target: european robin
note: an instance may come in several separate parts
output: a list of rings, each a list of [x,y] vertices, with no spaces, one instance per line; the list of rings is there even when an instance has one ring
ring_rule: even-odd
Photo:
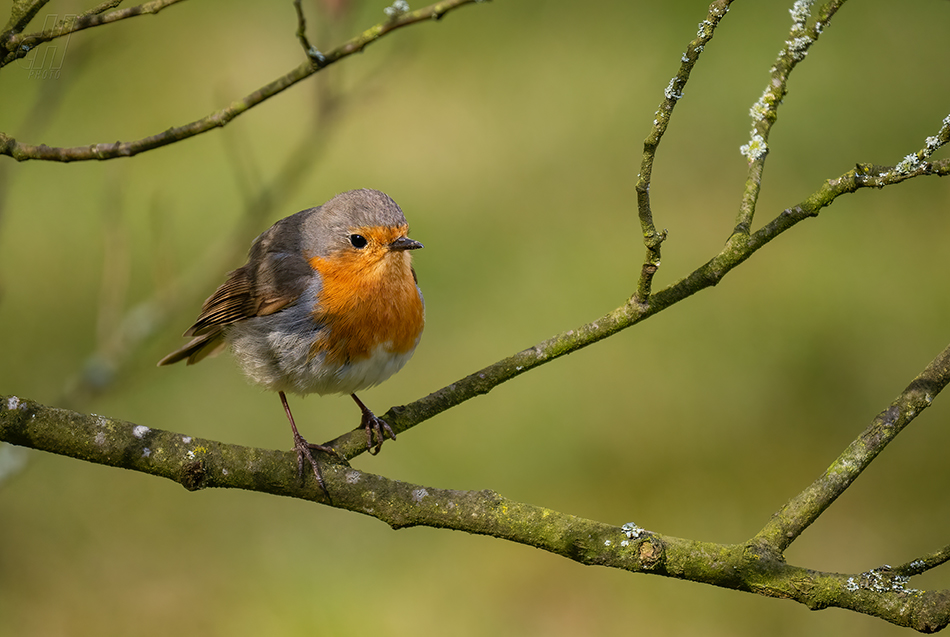
[[[373,414],[354,393],[385,381],[405,365],[418,345],[424,325],[424,303],[411,262],[411,251],[424,247],[407,236],[408,224],[400,207],[381,191],[363,189],[341,193],[323,205],[298,212],[275,223],[252,242],[246,265],[230,272],[225,282],[206,300],[196,321],[184,334],[193,340],[159,361],[160,366],[185,360],[191,365],[229,345],[246,375],[254,382],[278,393],[293,432],[300,475],[305,457],[309,459],[321,488],[326,491],[318,464],[311,454],[311,449],[336,454],[332,447],[308,443],[299,433],[284,393],[350,394],[362,412],[361,425],[366,431],[369,452],[378,453],[385,438],[396,438],[391,426]]]

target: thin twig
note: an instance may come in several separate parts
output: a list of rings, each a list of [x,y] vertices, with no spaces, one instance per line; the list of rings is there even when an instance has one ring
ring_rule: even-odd
[[[123,2],[123,0],[106,0],[100,4],[78,15],[77,18],[81,19],[91,15],[99,15],[110,9],[113,9]]]
[[[0,133],[0,155],[7,155],[21,161],[34,159],[63,162],[102,160],[131,156],[180,141],[226,125],[236,117],[331,64],[360,51],[370,44],[396,29],[414,24],[440,19],[445,13],[465,5],[475,3],[480,0],[446,0],[416,11],[408,12],[370,28],[325,54],[326,63],[321,66],[309,59],[281,77],[273,81],[226,107],[185,125],[171,128],[161,133],[130,142],[104,143],[64,148],[24,144],[4,133]]]
[[[795,3],[792,12],[792,25],[789,36],[772,69],[769,82],[761,97],[750,109],[753,122],[750,141],[739,149],[749,161],[748,175],[739,208],[734,233],[744,237],[749,235],[760,190],[764,167],[768,152],[768,142],[771,129],[777,119],[777,111],[787,94],[789,76],[794,69],[806,56],[811,46],[815,43],[834,15],[846,0],[832,0],[821,8],[815,21],[809,29],[807,22],[810,17],[811,2],[803,0]]]
[[[755,537],[779,551],[783,551],[839,497],[895,437],[926,408],[950,381],[950,346],[947,346],[908,386],[889,407],[880,413],[867,428],[836,460],[819,479],[783,506]]]
[[[906,577],[911,577],[928,571],[950,561],[950,544],[938,550],[926,555],[921,556],[891,569],[896,574]]]
[[[297,14],[298,22],[298,27],[296,33],[297,37],[303,48],[305,53],[312,62],[319,67],[326,65],[326,58],[317,48],[311,45],[306,35],[306,21],[301,4],[301,0],[294,0],[293,3]]]
[[[13,36],[22,32],[43,7],[48,4],[49,0],[14,0],[12,3],[11,14],[10,18],[2,33],[0,33],[0,47],[5,46],[8,40]]]
[[[59,25],[47,30],[25,34],[13,34],[1,43],[7,52],[0,60],[0,68],[26,55],[37,46],[48,41],[89,28],[106,24],[141,15],[156,14],[165,8],[184,0],[152,0],[143,4],[102,14],[100,12],[120,3],[104,2],[91,10],[78,15],[71,19],[61,21]]]
[[[648,302],[652,287],[652,280],[660,264],[660,247],[666,236],[666,231],[658,232],[655,226],[650,201],[650,188],[653,164],[659,143],[667,129],[673,109],[681,98],[693,67],[707,44],[713,36],[716,28],[729,9],[732,0],[719,0],[710,5],[708,17],[700,23],[697,37],[689,43],[681,61],[681,65],[677,73],[671,80],[664,93],[664,99],[656,112],[652,129],[645,140],[640,170],[636,186],[638,210],[646,253],[636,292],[633,298],[636,303],[643,304]]]

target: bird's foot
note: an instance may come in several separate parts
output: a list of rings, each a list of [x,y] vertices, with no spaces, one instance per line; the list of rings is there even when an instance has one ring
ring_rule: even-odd
[[[369,408],[367,408],[358,397],[354,394],[351,396],[360,408],[362,413],[361,420],[361,425],[366,432],[367,438],[367,449],[372,456],[378,454],[385,439],[388,438],[395,440],[396,436],[394,431],[388,423],[374,414]]]
[[[339,453],[333,448],[329,446],[310,443],[299,434],[298,432],[294,431],[294,445],[297,453],[298,467],[298,479],[303,477],[304,458],[306,458],[311,465],[318,484],[329,499],[330,495],[323,480],[322,472],[318,463],[314,457],[312,451],[319,451],[339,457]]]

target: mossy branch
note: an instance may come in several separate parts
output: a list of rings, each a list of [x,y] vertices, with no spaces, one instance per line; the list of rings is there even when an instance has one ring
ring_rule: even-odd
[[[756,536],[775,549],[783,551],[837,499],[892,440],[925,409],[930,406],[935,397],[950,383],[950,346],[929,364],[888,407],[877,416],[866,429],[836,460],[819,479],[786,504]],[[933,567],[943,562],[932,557],[927,563]],[[914,573],[904,572],[905,575],[917,574],[927,569],[921,569]]]
[[[0,47],[6,51],[0,58],[0,68],[27,55],[40,44],[86,29],[138,16],[155,14],[167,7],[183,0],[155,0],[139,5],[105,13],[107,9],[115,7],[119,2],[114,0],[105,2],[90,10],[69,19],[61,21],[50,29],[27,34],[19,33],[13,25],[18,24],[21,29],[26,27],[26,22],[13,20],[17,14],[16,5],[7,30],[0,35]],[[31,8],[32,13],[28,14],[30,21],[46,2],[42,2]]]
[[[332,64],[357,52],[396,29],[427,21],[437,20],[453,9],[481,0],[446,0],[415,11],[403,13],[366,30],[337,47],[318,56],[311,56],[289,72],[226,107],[185,125],[170,128],[163,132],[137,140],[125,142],[102,143],[73,147],[51,147],[44,144],[36,145],[25,144],[0,131],[0,155],[7,155],[19,161],[38,160],[65,162],[112,159],[131,156],[178,142],[226,125],[236,117]],[[157,0],[152,3],[98,15],[91,15],[75,22],[85,25],[87,21],[99,21],[89,26],[108,23],[110,16],[153,5],[167,6],[181,0]],[[6,43],[0,43],[9,46],[16,45],[16,50],[22,50],[22,40],[29,36],[15,36]],[[139,15],[141,11],[123,16]]]
[[[911,577],[946,561],[948,549],[925,556],[896,569],[886,566],[854,574],[828,573],[787,564],[782,552],[834,500],[892,439],[924,409],[950,381],[950,346],[934,360],[846,451],[821,479],[783,507],[756,537],[742,544],[721,544],[678,538],[643,529],[631,522],[618,526],[515,501],[491,491],[461,491],[411,484],[358,470],[326,456],[323,476],[332,500],[324,494],[308,471],[298,479],[295,453],[232,445],[97,416],[46,406],[14,396],[0,396],[0,440],[92,462],[168,478],[191,490],[210,488],[236,488],[313,501],[375,517],[396,529],[418,526],[459,530],[532,546],[584,564],[664,576],[764,595],[795,600],[813,609],[845,608],[924,632],[933,632],[950,624],[950,590],[923,591],[907,587]]]
[[[41,8],[49,2],[49,0],[14,0],[11,7],[11,15],[0,36],[0,43],[5,45],[4,38],[8,38],[17,34],[24,30],[29,23],[37,14]]]
[[[650,202],[650,189],[654,161],[659,144],[668,127],[675,106],[682,97],[691,73],[701,54],[713,36],[717,27],[728,11],[732,0],[718,0],[710,5],[706,19],[701,22],[696,37],[689,44],[681,59],[680,68],[664,91],[664,98],[654,116],[653,127],[644,142],[640,169],[636,186],[638,212],[646,253],[634,299],[636,303],[643,304],[647,302],[652,292],[652,280],[660,265],[661,255],[660,247],[666,236],[666,231],[657,231]]]
[[[761,97],[751,108],[752,126],[750,141],[740,149],[749,161],[748,176],[739,207],[734,233],[746,235],[750,233],[753,218],[760,191],[764,168],[768,153],[768,143],[770,132],[777,119],[778,110],[788,92],[788,83],[790,75],[800,62],[804,60],[809,50],[830,23],[831,19],[844,4],[846,0],[830,0],[817,11],[817,17],[808,24],[811,17],[810,2],[796,3],[792,10],[792,24],[785,44],[771,70],[770,79]]]

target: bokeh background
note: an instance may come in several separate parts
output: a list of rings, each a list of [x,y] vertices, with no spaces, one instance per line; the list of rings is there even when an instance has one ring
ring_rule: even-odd
[[[641,148],[664,90],[707,7],[702,0],[579,3],[496,0],[391,35],[213,132],[127,160],[65,165],[0,158],[0,392],[243,445],[290,448],[290,437],[277,397],[248,385],[227,355],[192,367],[156,368],[226,271],[241,264],[249,240],[277,219],[354,187],[380,187],[400,202],[425,249],[415,255],[429,318],[422,344],[404,372],[361,397],[378,412],[412,401],[496,360],[605,314],[632,294],[642,257],[634,189]],[[537,370],[414,429],[358,468],[438,488],[494,489],[511,498],[619,525],[629,521],[664,534],[730,543],[751,537],[783,502],[811,482],[950,340],[948,281],[950,182],[930,178],[848,196],[776,240],[717,286],[615,337]],[[875,619],[667,579],[592,568],[504,541],[430,529],[392,530],[374,519],[298,501],[241,492],[188,492],[171,482],[36,452],[19,452],[20,470],[0,483],[0,635],[624,635],[896,635],[908,632]],[[290,70],[302,60],[292,3],[182,3],[161,13],[75,34],[44,61],[24,59],[0,72],[0,130],[28,142],[61,146],[137,139],[199,118]],[[891,164],[921,147],[950,110],[946,49],[950,2],[868,0],[846,4],[793,77],[773,135],[757,220],[759,225],[860,161]],[[790,24],[787,2],[736,2],[694,71],[657,158],[652,193],[657,225],[670,230],[657,287],[678,280],[718,251],[731,230],[746,171],[739,147],[750,135],[749,107],[761,95]],[[851,573],[903,562],[948,543],[950,408],[942,395],[787,553],[792,564]],[[382,19],[383,2],[304,3],[313,44],[328,49]],[[307,437],[325,441],[356,425],[357,414],[349,398],[313,397],[292,402]],[[912,581],[915,587],[948,587],[945,569]],[[87,7],[63,0],[43,9],[55,19]],[[61,55],[60,73],[38,77]]]

